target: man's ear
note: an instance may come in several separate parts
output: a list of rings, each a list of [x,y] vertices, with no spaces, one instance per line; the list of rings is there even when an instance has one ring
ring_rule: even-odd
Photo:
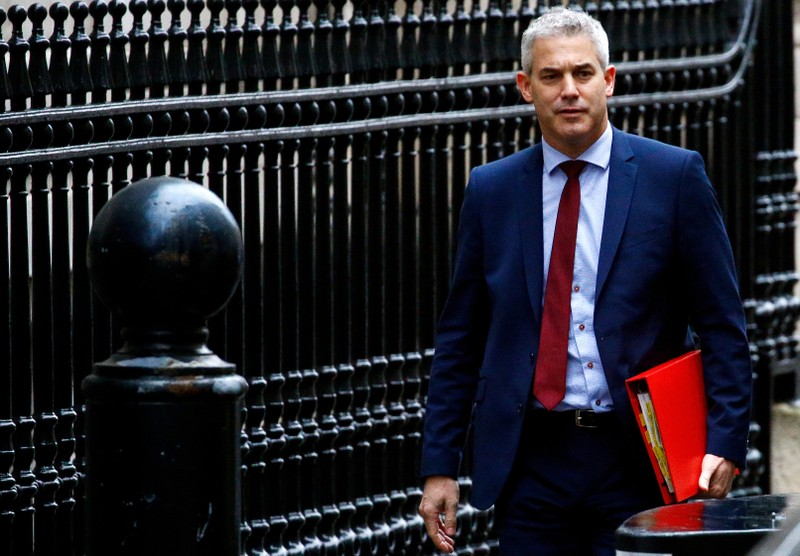
[[[615,86],[616,69],[614,65],[609,65],[606,69],[604,77],[606,84],[606,96],[610,98],[613,94]]]
[[[527,103],[532,103],[532,97],[530,91],[530,80],[529,76],[522,71],[518,71],[516,75],[516,83],[522,97]]]

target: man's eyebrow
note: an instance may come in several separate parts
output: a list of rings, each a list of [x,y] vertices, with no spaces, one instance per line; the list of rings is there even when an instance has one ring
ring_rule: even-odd
[[[556,72],[560,72],[564,71],[564,67],[557,65],[553,65],[551,66],[546,66],[539,68],[537,73]],[[590,62],[584,62],[576,64],[572,67],[570,71],[579,70],[594,69],[595,65]]]
[[[554,66],[556,65],[552,66],[547,66],[540,68],[539,69],[537,73],[542,73],[561,72],[562,70],[563,69],[559,66]]]

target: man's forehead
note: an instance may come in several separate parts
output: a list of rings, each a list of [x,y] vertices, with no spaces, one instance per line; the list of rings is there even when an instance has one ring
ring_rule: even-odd
[[[532,46],[532,62],[534,67],[539,68],[549,67],[580,66],[600,67],[600,62],[594,44],[589,37],[582,35],[566,36],[543,37],[536,40]]]

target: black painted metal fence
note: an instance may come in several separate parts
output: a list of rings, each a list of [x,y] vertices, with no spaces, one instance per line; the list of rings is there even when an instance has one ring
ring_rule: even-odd
[[[84,452],[81,380],[119,344],[117,325],[91,293],[85,263],[86,240],[93,217],[115,191],[147,176],[172,175],[200,182],[222,197],[241,225],[245,251],[244,281],[225,312],[211,321],[211,349],[238,368],[249,383],[242,437],[244,517],[241,546],[246,554],[417,554],[430,552],[416,510],[421,493],[415,472],[435,321],[447,291],[461,196],[469,168],[525,147],[535,138],[532,109],[520,103],[513,81],[521,30],[543,9],[562,1],[205,0],[98,1],[0,9],[0,289],[0,313],[10,317],[0,328],[0,555],[82,555]],[[718,191],[734,246],[749,320],[757,387],[749,465],[736,484],[738,495],[769,490],[769,412],[773,394],[793,398],[798,300],[795,296],[794,218],[798,205],[794,177],[791,6],[790,0],[566,0],[562,3],[591,12],[606,25],[619,72],[611,119],[618,127],[701,151]],[[491,513],[475,511],[466,498],[460,510],[462,555],[492,552]],[[468,469],[461,485],[469,492]]]

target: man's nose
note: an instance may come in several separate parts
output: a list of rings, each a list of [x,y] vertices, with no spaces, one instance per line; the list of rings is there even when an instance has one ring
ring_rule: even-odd
[[[577,85],[574,78],[570,75],[567,75],[563,82],[562,96],[567,97],[573,97],[578,95]]]

